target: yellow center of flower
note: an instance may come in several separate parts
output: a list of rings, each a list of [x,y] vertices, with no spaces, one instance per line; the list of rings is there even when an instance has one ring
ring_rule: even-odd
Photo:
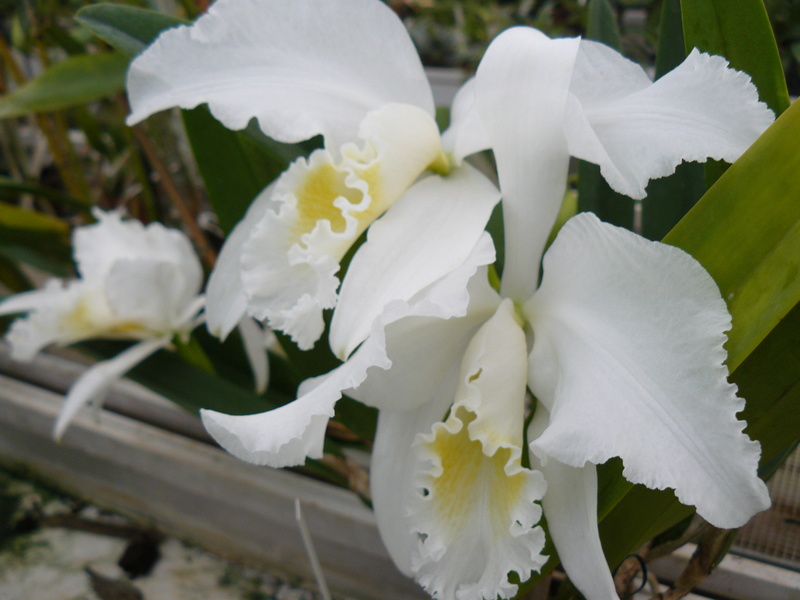
[[[513,475],[507,475],[505,468],[511,457],[511,448],[499,448],[492,457],[485,455],[480,441],[469,439],[468,426],[476,416],[460,406],[448,419],[458,418],[462,423],[461,429],[452,435],[443,427],[438,429],[434,439],[427,446],[441,460],[441,475],[432,477],[429,492],[436,506],[438,520],[454,535],[468,527],[476,511],[485,511],[494,536],[507,536],[510,525],[511,510],[522,498],[525,486],[525,472],[521,471]]]
[[[347,186],[346,179],[353,174],[350,170],[326,161],[310,168],[305,171],[293,191],[297,201],[297,214],[292,233],[293,239],[300,241],[302,236],[313,231],[320,221],[329,221],[331,230],[335,233],[341,234],[347,231],[347,223],[342,209],[348,209],[348,213],[357,221],[356,231],[349,238],[354,239],[359,235],[388,208],[388,203],[382,200],[380,181],[380,163],[374,162],[357,169],[357,177],[362,181],[370,200],[364,203],[364,193],[361,189]],[[334,202],[340,198],[346,201],[346,205],[340,200],[338,207]]]
[[[141,324],[131,321],[115,321],[107,305],[96,298],[87,295],[80,298],[71,312],[67,313],[62,319],[61,324],[70,335],[76,337],[98,336],[113,337],[134,337],[146,330]]]

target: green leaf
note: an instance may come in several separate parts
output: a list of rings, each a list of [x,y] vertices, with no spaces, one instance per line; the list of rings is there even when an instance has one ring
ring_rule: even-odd
[[[13,263],[24,262],[60,276],[71,274],[71,252],[69,238],[69,227],[65,222],[45,214],[24,210],[10,204],[0,203],[0,255]]]
[[[655,79],[658,79],[676,67],[685,59],[686,55],[682,24],[681,7],[681,0],[663,0],[660,14],[658,30],[658,40],[655,65]]]
[[[616,14],[612,6],[608,0],[590,0],[587,10],[587,26],[586,37],[589,39],[600,41],[618,50],[622,48],[621,36]]]
[[[136,7],[113,4],[100,3],[85,7],[76,14],[75,19],[105,41],[122,52],[130,56],[134,56],[140,52],[157,37],[160,32],[168,28],[187,23],[181,19],[153,11]]]
[[[60,110],[113,95],[124,90],[125,74],[129,58],[122,53],[101,53],[97,54],[72,56],[52,66],[35,78],[27,82],[11,93],[0,98],[0,118],[10,118],[37,112]]]
[[[21,182],[5,177],[0,176],[0,197],[4,197],[15,198],[23,194],[27,194],[48,199],[62,206],[84,210],[86,207],[85,203],[62,191],[51,188],[30,182]]]
[[[20,270],[14,262],[6,258],[0,253],[0,283],[14,293],[17,293],[33,289],[34,285],[24,272]]]
[[[266,137],[262,143],[247,133],[228,130],[212,116],[205,105],[194,109],[182,111],[184,124],[198,168],[203,179],[209,198],[223,230],[229,232],[243,216],[253,199],[288,166],[289,162],[276,143],[270,142]]]
[[[731,67],[749,74],[757,88],[761,99],[779,116],[790,104],[782,63],[763,0],[681,0],[684,35],[687,52],[695,47],[705,52],[724,56],[730,63]],[[706,176],[710,186],[726,168],[725,163],[711,162],[706,165]]]

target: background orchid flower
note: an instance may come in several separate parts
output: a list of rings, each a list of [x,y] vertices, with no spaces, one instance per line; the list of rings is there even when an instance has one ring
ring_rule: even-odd
[[[121,213],[94,211],[97,223],[77,228],[73,235],[74,256],[79,278],[71,281],[49,280],[43,289],[23,293],[7,298],[0,303],[0,314],[29,313],[14,321],[6,337],[11,346],[12,357],[18,360],[30,360],[44,347],[53,343],[66,344],[93,338],[140,340],[137,344],[112,359],[95,364],[76,381],[69,393],[55,425],[54,436],[59,438],[80,408],[87,403],[100,401],[113,383],[134,366],[159,349],[169,345],[175,335],[185,336],[196,326],[205,298],[199,294],[203,280],[202,268],[188,238],[180,231],[167,229],[157,222],[146,226],[135,220],[123,220]]]
[[[746,425],[735,417],[745,404],[728,381],[723,344],[731,320],[717,287],[699,263],[679,249],[646,240],[585,213],[568,220],[544,256],[541,283],[537,267],[565,189],[568,154],[587,155],[604,144],[609,162],[602,171],[617,190],[640,194],[649,178],[668,173],[682,158],[723,157],[733,161],[772,120],[746,76],[727,69],[722,59],[694,53],[673,74],[645,87],[634,65],[602,46],[577,40],[551,40],[531,28],[507,30],[492,43],[461,103],[460,118],[479,123],[463,144],[491,147],[496,156],[505,214],[506,258],[500,295],[488,286],[481,271],[470,281],[470,304],[465,317],[439,321],[410,318],[387,329],[387,354],[393,368],[375,372],[350,395],[381,409],[372,466],[372,497],[380,529],[395,563],[438,598],[509,598],[516,590],[506,576],[512,568],[523,578],[543,563],[537,529],[517,512],[541,499],[548,529],[567,574],[588,600],[617,599],[598,535],[596,464],[621,456],[626,479],[653,488],[674,488],[680,501],[696,506],[698,513],[717,527],[736,528],[770,504],[765,484],[756,476],[760,447],[741,432]],[[532,472],[512,460],[521,442],[526,391],[521,378],[536,397],[535,414],[527,432]],[[624,140],[635,143],[638,134],[661,141],[637,156],[614,146]],[[600,65],[605,84],[596,88],[584,85],[595,78],[589,64]],[[502,566],[485,559],[493,550],[508,558]],[[447,550],[456,542],[462,560]],[[671,99],[674,92],[682,97],[677,110]],[[637,185],[624,187],[622,173]],[[492,346],[495,334],[507,342]],[[531,486],[518,483],[522,473]]]
[[[127,79],[133,122],[170,106],[192,107],[207,102],[213,115],[229,128],[244,128],[253,117],[265,133],[282,142],[295,142],[322,133],[325,147],[294,163],[256,199],[242,222],[232,232],[209,283],[208,321],[212,332],[224,337],[247,313],[290,335],[301,349],[311,348],[324,329],[323,310],[335,307],[329,344],[344,364],[326,376],[303,384],[297,402],[267,413],[239,418],[204,410],[203,421],[216,440],[240,458],[274,466],[294,465],[321,454],[325,425],[342,390],[359,385],[371,366],[389,366],[382,353],[382,330],[387,324],[409,314],[448,316],[465,312],[465,283],[478,266],[494,261],[494,250],[483,228],[500,196],[494,184],[468,165],[451,165],[435,123],[432,93],[415,48],[399,18],[379,0],[297,1],[220,0],[193,25],[166,31],[132,63]],[[341,285],[337,276],[342,258],[368,227],[367,241],[355,252]],[[442,292],[457,281],[457,293]]]

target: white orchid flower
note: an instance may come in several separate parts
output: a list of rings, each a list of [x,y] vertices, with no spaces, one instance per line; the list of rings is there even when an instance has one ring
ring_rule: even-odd
[[[414,46],[398,17],[378,0],[336,1],[304,0],[291,1],[220,0],[194,24],[167,31],[132,63],[127,80],[132,112],[128,122],[134,123],[159,110],[175,106],[190,108],[206,102],[214,116],[231,129],[242,129],[254,118],[266,134],[281,142],[297,142],[322,133],[325,147],[295,161],[276,182],[262,193],[227,242],[209,286],[208,323],[213,333],[225,337],[245,312],[290,335],[301,348],[309,349],[324,331],[323,310],[337,306],[340,261],[368,226],[396,203],[424,172],[448,172],[451,166],[435,124],[432,94]],[[473,247],[466,243],[450,249],[463,260]],[[368,331],[371,320],[366,317],[359,322],[363,334]],[[435,198],[419,198],[420,210]],[[337,352],[343,359],[349,353],[340,347]]]
[[[71,281],[50,280],[43,289],[15,295],[0,302],[0,314],[29,313],[13,322],[6,337],[11,346],[12,358],[27,362],[46,346],[54,343],[67,344],[94,338],[140,340],[137,344],[112,359],[98,363],[85,372],[73,385],[56,422],[54,433],[57,440],[83,405],[101,401],[112,384],[134,366],[159,349],[169,345],[175,335],[186,336],[196,325],[205,299],[199,294],[203,280],[202,268],[188,238],[180,231],[167,229],[155,222],[146,227],[136,220],[123,220],[119,212],[96,212],[97,223],[77,228],[73,235],[74,256],[79,278]]]
[[[264,414],[236,418],[204,410],[203,422],[218,442],[242,459],[274,466],[294,465],[321,454],[325,426],[343,389],[358,386],[371,366],[388,366],[382,349],[383,327],[409,314],[445,317],[464,313],[468,299],[464,285],[477,267],[494,261],[494,251],[484,228],[500,196],[496,187],[443,144],[435,122],[432,93],[415,48],[399,18],[378,0],[219,0],[195,24],[166,31],[132,63],[127,80],[133,122],[173,105],[188,108],[207,103],[213,115],[229,128],[243,129],[254,117],[265,134],[281,142],[296,142],[322,133],[325,147],[293,163],[281,177],[261,193],[227,241],[209,283],[207,315],[210,331],[224,338],[247,313],[290,335],[301,348],[310,348],[324,331],[323,310],[335,307],[331,325],[330,347],[345,364],[326,376],[303,384],[297,402]],[[368,228],[367,241],[355,252],[341,285],[337,276],[342,258]]]
[[[381,534],[399,569],[418,580],[436,599],[509,598],[517,591],[507,575],[514,570],[523,580],[546,561],[535,502],[540,500],[552,539],[569,577],[588,600],[616,600],[613,581],[603,554],[597,526],[597,464],[621,456],[626,479],[657,489],[668,487],[714,526],[736,528],[770,504],[766,486],[757,476],[760,447],[741,432],[746,425],[735,417],[745,404],[728,380],[723,345],[732,322],[716,285],[700,264],[682,250],[647,240],[583,213],[568,221],[540,261],[566,187],[569,154],[595,160],[614,189],[640,198],[648,179],[670,173],[682,159],[699,160],[709,156],[733,161],[773,120],[746,75],[728,69],[723,59],[694,52],[674,72],[651,84],[640,68],[602,45],[576,39],[551,40],[531,28],[506,31],[491,44],[470,87],[459,100],[460,118],[474,125],[464,145],[493,148],[497,161],[505,216],[506,257],[500,294],[489,287],[484,270],[470,280],[470,303],[465,316],[446,320],[410,318],[386,328],[386,353],[391,369],[375,371],[349,395],[381,409],[372,466],[372,497]],[[537,401],[528,434],[531,470],[521,464],[526,384]]]

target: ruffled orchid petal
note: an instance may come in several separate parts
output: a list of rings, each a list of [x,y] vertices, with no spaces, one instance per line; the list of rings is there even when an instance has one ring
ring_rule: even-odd
[[[335,306],[337,299],[339,261],[367,227],[393,204],[429,165],[442,156],[439,135],[434,121],[428,114],[413,106],[389,105],[369,114],[360,127],[364,146],[347,145],[342,150],[343,159],[338,163],[327,149],[316,150],[307,160],[299,159],[284,173],[276,184],[272,199],[274,207],[267,210],[242,247],[241,276],[249,313],[260,320],[267,320],[272,328],[284,331],[303,349],[311,348],[324,329],[322,310]]]
[[[691,256],[676,248],[650,241],[600,221],[586,212],[568,221],[545,256],[543,284],[524,309],[535,334],[530,358],[529,386],[550,412],[550,425],[531,445],[534,451],[574,467],[601,463],[616,455],[623,459],[625,478],[652,488],[674,488],[681,503],[697,506],[698,513],[716,527],[736,528],[770,504],[766,486],[756,475],[761,446],[742,433],[746,424],[735,417],[745,404],[727,380],[725,333],[731,326],[730,316],[713,279]]]
[[[159,223],[152,223],[146,226],[134,219],[123,220],[121,211],[105,212],[96,209],[93,214],[98,219],[97,223],[75,229],[73,236],[74,257],[81,279],[88,282],[103,282],[116,262],[124,260],[150,260],[170,265],[175,273],[175,280],[170,284],[169,293],[174,299],[176,305],[184,306],[196,296],[200,289],[203,279],[202,267],[187,237],[180,231],[166,228]]]
[[[269,363],[267,351],[269,341],[273,338],[271,332],[267,333],[252,319],[244,316],[238,324],[238,329],[242,338],[244,349],[253,374],[256,393],[261,394],[267,389],[269,381]]]
[[[322,133],[328,145],[338,146],[354,139],[359,124],[367,113],[390,102],[414,105],[433,115],[432,94],[413,43],[399,18],[383,3],[366,0],[218,0],[195,24],[166,31],[130,65],[127,84],[132,113],[127,122],[133,124],[156,112],[172,107],[192,108],[207,102],[213,115],[230,129],[242,129],[255,117],[264,133],[282,142],[297,142]]]
[[[56,421],[53,436],[59,442],[66,429],[82,407],[88,404],[102,402],[112,386],[127,372],[146,358],[157,351],[169,345],[170,337],[163,337],[140,342],[111,359],[100,362],[89,368],[71,387]]]
[[[432,468],[421,473],[417,484],[422,490],[409,507],[413,530],[423,535],[412,558],[412,568],[419,582],[436,598],[477,598],[512,597],[518,588],[508,580],[510,570],[524,577],[543,566],[547,559],[540,554],[544,544],[544,534],[537,524],[541,515],[541,508],[535,503],[545,493],[545,483],[541,473],[523,468],[521,464],[522,428],[526,387],[527,349],[525,336],[510,300],[504,300],[493,317],[481,328],[470,343],[464,356],[454,403],[447,420],[434,425],[431,433],[419,437],[415,446],[421,458],[431,462]]]
[[[280,408],[255,415],[233,416],[207,410],[200,411],[205,427],[221,446],[235,456],[248,462],[277,468],[302,464],[306,457],[321,458],[326,426],[343,391],[358,388],[365,380],[369,369],[388,369],[392,364],[386,353],[386,330],[388,325],[407,317],[433,317],[446,318],[465,315],[469,298],[466,284],[479,268],[494,260],[494,249],[490,237],[485,234],[463,265],[419,294],[411,302],[397,301],[390,303],[375,321],[370,335],[344,364],[325,375],[304,381],[300,386],[298,399]]]
[[[520,27],[507,30],[492,42],[478,67],[475,86],[475,101],[483,126],[495,155],[502,194],[506,248],[502,288],[503,295],[519,302],[526,300],[535,291],[538,280],[538,265],[547,240],[561,205],[566,186],[569,157],[563,125],[573,67],[579,44],[578,38],[551,40],[535,29]]]
[[[223,245],[207,284],[207,303],[205,312],[207,327],[210,333],[224,341],[246,314],[247,310],[247,301],[241,278],[241,263],[243,247],[252,234],[254,229],[264,216],[268,209],[275,207],[272,200],[273,183],[258,195],[248,209],[244,217],[233,229]]]
[[[565,126],[570,154],[600,165],[601,172],[611,187],[623,194],[640,199],[645,197],[648,180],[672,174],[681,161],[704,161],[710,158],[734,162],[773,121],[774,115],[758,98],[757,90],[746,74],[729,68],[724,58],[693,50],[682,64],[652,84],[639,66],[602,44],[585,40],[581,43],[570,90],[572,94]]]
[[[339,302],[331,323],[330,344],[335,354],[344,361],[369,333],[372,323],[388,303],[397,300],[409,300],[418,293],[462,264],[475,247],[499,198],[499,192],[486,177],[471,167],[465,165],[446,177],[431,176],[414,185],[392,208],[385,216],[371,226],[367,240],[352,260],[340,293]]]

